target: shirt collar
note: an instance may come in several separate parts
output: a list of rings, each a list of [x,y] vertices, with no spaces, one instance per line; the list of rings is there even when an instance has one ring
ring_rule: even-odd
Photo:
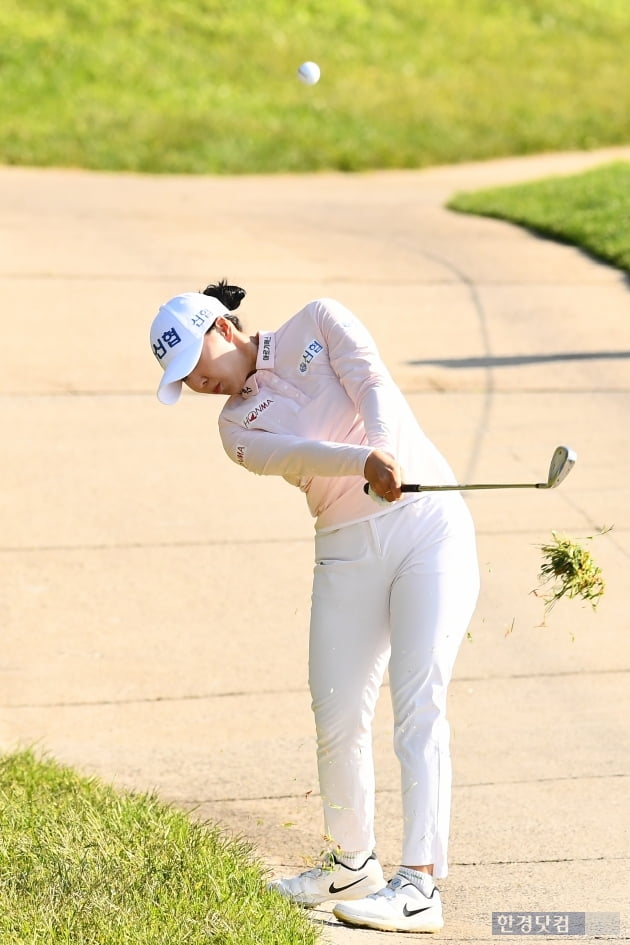
[[[241,389],[240,394],[243,399],[247,399],[257,394],[259,390],[255,374],[253,374],[246,379],[245,386]]]
[[[256,369],[273,369],[275,365],[275,333],[271,332],[260,332],[259,337],[258,354],[256,364]]]
[[[258,336],[259,341],[256,365],[256,371],[263,369],[273,369],[275,364],[275,334],[272,332],[260,332]],[[259,393],[259,388],[256,379],[255,373],[246,379],[245,385],[241,391],[241,396],[246,399]]]

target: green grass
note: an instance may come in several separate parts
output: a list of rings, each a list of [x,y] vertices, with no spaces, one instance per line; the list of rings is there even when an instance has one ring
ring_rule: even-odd
[[[578,175],[551,178],[519,185],[458,194],[448,204],[449,208],[464,212],[504,219],[524,226],[544,235],[573,244],[602,260],[630,273],[630,162],[615,162]]]
[[[230,173],[409,167],[570,148],[585,149],[630,141],[630,4],[625,0],[306,0],[97,0],[4,0],[0,7],[0,108],[4,133],[0,138],[0,163],[159,172]],[[321,83],[308,89],[294,78],[298,64],[312,58],[322,66]]]
[[[51,761],[38,759],[30,752],[21,752],[0,758],[0,943],[6,945],[160,945],[315,945],[318,931],[298,908],[264,889],[265,872],[244,841],[223,837],[215,826],[196,823],[187,815],[159,802],[154,796],[117,792],[95,779],[88,779]]]

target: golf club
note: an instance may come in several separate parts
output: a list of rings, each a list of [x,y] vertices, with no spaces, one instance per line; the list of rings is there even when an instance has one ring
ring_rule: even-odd
[[[577,454],[571,449],[565,446],[558,446],[555,450],[551,459],[547,481],[535,483],[511,483],[469,484],[427,485],[406,483],[401,486],[402,492],[451,491],[523,488],[550,489],[557,487],[566,477],[573,467],[577,459]],[[365,482],[364,489],[365,493],[377,497],[371,492],[369,484]]]

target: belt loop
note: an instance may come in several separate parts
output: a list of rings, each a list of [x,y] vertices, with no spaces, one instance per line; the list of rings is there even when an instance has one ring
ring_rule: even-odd
[[[380,520],[381,516],[378,516],[367,520],[370,528],[373,549],[377,556],[381,557],[382,555],[380,534],[376,523]]]

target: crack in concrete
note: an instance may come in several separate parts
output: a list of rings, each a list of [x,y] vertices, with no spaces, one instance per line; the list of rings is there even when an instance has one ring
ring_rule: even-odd
[[[545,783],[576,782],[595,780],[625,779],[630,777],[630,773],[595,774],[521,779],[507,781],[475,782],[462,782],[453,784],[453,791],[481,787],[512,787],[518,785],[533,785]],[[190,798],[171,798],[172,803],[196,806],[216,804],[247,803],[257,803],[263,801],[275,801],[280,800],[287,801],[321,799],[321,794],[316,791],[311,791],[307,794],[302,791],[297,793],[236,797]],[[376,795],[398,795],[399,788],[381,788],[376,791]]]
[[[308,694],[306,686],[297,688],[273,690],[248,690],[161,696],[134,697],[117,699],[83,700],[56,702],[26,703],[0,703],[0,710],[18,710],[97,707],[152,704],[210,700],[228,698],[264,697],[268,696]],[[452,680],[451,687],[461,684],[482,683],[496,681],[523,680],[547,678],[584,677],[610,675],[621,675],[630,673],[630,668],[617,667],[612,669],[588,670],[574,670],[540,673],[531,673],[470,677],[459,677]],[[383,690],[389,688],[388,682],[384,681],[382,685]]]
[[[110,390],[68,388],[52,390],[5,390],[0,393],[0,401],[5,399],[13,401],[17,398],[32,399],[65,398],[81,398],[140,397],[155,398],[155,391],[144,389],[114,389]],[[628,393],[630,388],[625,386],[608,388],[602,387],[562,387],[540,386],[528,387],[522,386],[508,387],[498,386],[495,392],[502,395],[576,395],[610,395]],[[449,382],[448,386],[438,385],[430,389],[401,386],[402,393],[409,396],[432,396],[436,393],[474,395],[485,395],[485,388],[472,385],[462,386]],[[434,378],[427,378],[427,383],[437,384]]]
[[[307,537],[291,537],[236,539],[222,539],[214,541],[202,540],[127,542],[108,544],[17,546],[0,546],[0,554],[73,552],[143,550],[154,548],[163,548],[167,549],[263,545],[294,543],[311,543],[313,539],[312,534]],[[477,535],[482,536],[504,535],[509,531],[505,529],[477,528]],[[508,534],[522,536],[537,536],[538,532],[531,529],[510,529]],[[614,525],[613,532],[619,534],[628,534],[630,527]],[[629,553],[619,547],[612,533],[607,533],[608,538],[626,557]],[[599,531],[600,525],[589,522],[589,530]],[[581,515],[585,514],[578,505],[568,502]]]

